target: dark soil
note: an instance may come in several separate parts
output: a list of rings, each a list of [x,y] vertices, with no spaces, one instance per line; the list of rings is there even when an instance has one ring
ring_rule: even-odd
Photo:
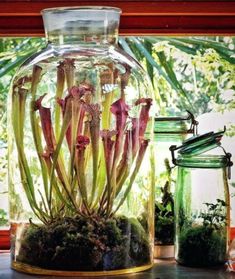
[[[202,226],[197,226],[199,227],[194,227],[186,229],[180,232],[179,241],[179,247],[177,261],[179,263],[188,266],[197,267],[214,266],[222,264],[226,261],[226,234],[222,233],[211,228]]]
[[[93,271],[121,269],[138,266],[150,263],[150,246],[147,234],[140,223],[134,218],[128,219],[125,217],[119,217],[107,219],[107,220],[100,217],[76,217],[74,218],[64,218],[56,221],[48,225],[37,226],[32,224],[26,229],[23,235],[21,246],[17,260],[18,261],[46,269],[63,270]]]

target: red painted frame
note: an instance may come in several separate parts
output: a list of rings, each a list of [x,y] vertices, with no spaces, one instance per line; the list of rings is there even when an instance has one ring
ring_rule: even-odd
[[[202,0],[157,0],[153,1],[145,0],[108,0],[104,1],[94,0],[93,1],[85,0],[80,1],[74,0],[67,1],[61,0],[46,0],[42,1],[34,0],[2,0],[0,3],[0,36],[44,36],[41,14],[40,16],[40,11],[45,8],[61,6],[104,5],[120,7],[123,11],[121,19],[120,33],[124,35],[157,35],[161,34],[172,35],[211,34],[235,35],[235,0],[219,0],[215,1],[209,0],[204,1]]]
[[[0,252],[1,254],[1,250],[9,250],[10,248],[10,231],[8,230],[0,230]],[[235,227],[234,227],[230,229],[230,240],[231,240],[235,239]]]
[[[230,238],[231,240],[235,239],[235,227],[232,227],[230,230]]]
[[[9,250],[10,248],[10,231],[8,230],[1,230],[0,228],[0,253],[2,249],[3,250]]]

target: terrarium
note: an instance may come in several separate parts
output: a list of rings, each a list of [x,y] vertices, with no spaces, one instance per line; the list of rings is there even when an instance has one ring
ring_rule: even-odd
[[[174,146],[171,147],[173,157],[173,161],[178,167],[178,172],[175,199],[175,258],[177,262],[183,265],[196,267],[213,266],[226,263],[227,251],[229,240],[230,214],[230,207],[228,181],[230,174],[231,160],[231,154],[226,152],[220,145],[220,141],[224,132],[217,133],[211,132],[206,134],[190,139],[178,147]],[[176,159],[174,153],[177,149],[178,156]]]
[[[120,9],[107,7],[75,7],[47,9],[42,12],[48,44],[46,48],[29,58],[19,69],[12,83],[12,90],[9,105],[9,183],[10,194],[11,250],[12,267],[16,270],[35,274],[77,276],[107,275],[135,272],[151,268],[153,261],[153,186],[151,144],[152,117],[150,112],[152,104],[151,86],[142,68],[135,60],[119,49],[117,45]]]
[[[186,111],[185,116],[163,117],[155,116],[154,127],[154,149],[156,170],[155,171],[155,238],[154,257],[159,258],[167,258],[174,257],[174,198],[175,186],[177,175],[177,169],[171,161],[171,153],[169,149],[171,145],[181,145],[184,140],[197,134],[197,127],[198,123],[191,112]]]

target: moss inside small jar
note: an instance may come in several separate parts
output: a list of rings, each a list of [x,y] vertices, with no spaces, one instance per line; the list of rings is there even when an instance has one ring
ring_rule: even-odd
[[[193,216],[190,220],[181,215],[179,221],[182,226],[179,234],[177,239],[178,243],[177,262],[184,265],[197,267],[214,266],[222,264],[226,261],[227,234],[226,225],[226,220],[224,212],[226,205],[224,201],[217,199],[217,203],[206,203],[207,211],[201,213],[196,218],[203,221],[200,223],[194,220],[197,216]]]

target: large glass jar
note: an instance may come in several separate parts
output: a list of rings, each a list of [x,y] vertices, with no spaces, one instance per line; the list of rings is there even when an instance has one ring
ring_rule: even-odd
[[[220,155],[204,154],[190,155],[184,150],[188,149],[184,147],[180,155],[174,161],[178,167],[178,171],[175,198],[175,260],[182,265],[199,267],[208,266],[213,266],[223,264],[226,260],[228,240],[229,240],[230,208],[228,181],[227,177],[228,169],[231,165],[230,154]],[[216,141],[220,140],[217,137]]]
[[[188,111],[186,116],[178,117],[155,117],[154,128],[154,149],[156,169],[155,172],[155,241],[154,256],[157,258],[165,258],[174,257],[174,194],[177,175],[177,169],[171,161],[171,153],[169,149],[171,145],[180,145],[183,141],[197,133],[197,126],[198,124],[193,115]]]
[[[12,267],[17,270],[30,273],[51,275],[82,276],[120,274],[141,271],[151,267],[153,262],[153,185],[151,172],[152,164],[150,148],[151,140],[145,135],[146,128],[151,135],[151,123],[150,110],[152,103],[151,87],[141,66],[117,47],[120,10],[116,8],[104,7],[80,7],[47,9],[42,12],[48,44],[46,48],[26,61],[18,71],[13,81],[9,117],[9,174],[10,212],[12,247],[11,251]]]

